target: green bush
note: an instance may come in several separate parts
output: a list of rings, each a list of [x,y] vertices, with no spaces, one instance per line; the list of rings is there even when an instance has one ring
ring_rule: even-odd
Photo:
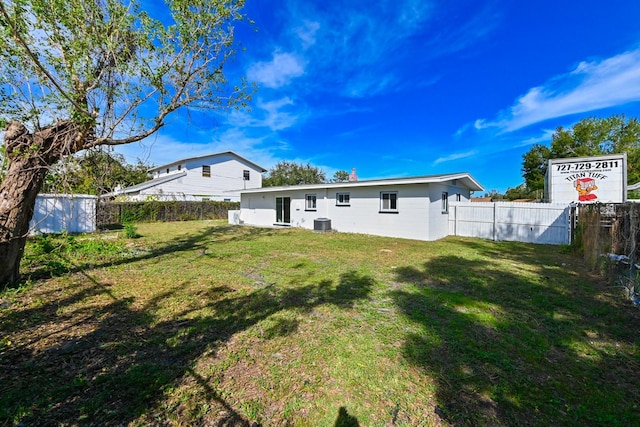
[[[137,232],[137,228],[131,223],[126,223],[124,226],[124,233],[126,238],[128,238],[132,239],[141,237],[141,235]]]

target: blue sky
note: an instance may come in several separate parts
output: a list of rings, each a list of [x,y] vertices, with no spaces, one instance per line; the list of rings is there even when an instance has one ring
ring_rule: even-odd
[[[245,75],[259,87],[248,110],[219,115],[177,114],[160,133],[145,142],[117,148],[132,163],[138,158],[152,165],[230,149],[268,169],[282,160],[310,163],[323,169],[330,178],[336,170],[356,169],[361,180],[461,172],[469,172],[486,188],[502,192],[521,183],[521,157],[535,143],[548,144],[557,126],[569,127],[584,117],[618,114],[640,118],[640,1],[630,0],[540,0],[533,2],[510,0],[268,0],[248,0],[244,11],[256,24],[238,27],[236,39],[243,47],[228,70],[232,75]]]

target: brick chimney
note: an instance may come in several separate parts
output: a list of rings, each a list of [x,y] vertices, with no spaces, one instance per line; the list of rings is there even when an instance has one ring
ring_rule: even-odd
[[[352,170],[350,174],[349,173],[348,181],[350,182],[354,182],[358,181],[358,178],[356,172],[356,168],[352,168]]]

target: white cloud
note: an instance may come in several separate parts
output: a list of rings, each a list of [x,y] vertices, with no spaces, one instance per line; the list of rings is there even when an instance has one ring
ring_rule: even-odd
[[[240,127],[253,127],[255,128],[266,127],[273,131],[283,130],[292,127],[298,120],[301,115],[282,110],[295,105],[294,101],[288,97],[284,97],[279,99],[269,101],[257,100],[256,107],[251,113],[240,111],[235,111],[231,112],[228,122],[233,126]]]
[[[292,38],[282,42],[305,57],[305,69],[312,91],[329,89],[344,96],[358,98],[392,90],[404,80],[396,76],[398,68],[394,64],[407,59],[408,51],[401,48],[407,39],[425,30],[425,23],[431,15],[431,2],[423,0],[382,0],[374,2],[360,0],[338,3],[289,1],[287,13],[291,30],[287,33]]]
[[[456,153],[446,156],[435,159],[432,164],[434,166],[443,163],[457,160],[474,156],[478,154],[478,150],[471,150],[464,152]]]
[[[258,62],[251,65],[248,70],[248,79],[269,88],[279,88],[287,85],[294,79],[304,74],[304,61],[292,53],[277,53],[273,53],[272,61],[264,62]]]
[[[492,121],[477,120],[475,124],[476,129],[494,127],[507,132],[514,131],[536,123],[573,114],[594,111],[601,109],[640,101],[640,48],[601,61],[581,62],[572,72],[553,78],[542,86],[532,88],[524,95],[517,99],[515,104]]]
[[[160,165],[168,163],[181,158],[196,156],[202,153],[198,151],[204,148],[202,144],[182,142],[171,136],[160,133],[157,133],[139,142],[123,145],[115,146],[114,150],[124,156],[127,162],[131,164],[139,160],[149,165]],[[198,154],[193,154],[195,150]]]
[[[243,130],[236,128],[231,128],[219,133],[214,133],[208,141],[188,142],[181,141],[173,135],[158,134],[139,143],[124,145],[115,147],[115,151],[124,155],[128,163],[135,163],[138,158],[147,164],[156,166],[169,163],[181,159],[201,156],[217,152],[232,151],[266,168],[270,167],[281,160],[273,153],[279,151],[287,151],[289,147],[287,143],[272,135],[253,137]]]
[[[377,75],[364,71],[353,77],[346,85],[343,93],[348,96],[354,98],[363,98],[376,95],[384,92],[388,87],[393,86],[397,80],[391,72],[387,75]]]
[[[285,111],[280,111],[285,107],[294,105],[294,103],[288,96],[280,99],[266,102],[259,102],[258,107],[266,112],[266,116],[263,122],[267,126],[272,130],[282,130],[290,127],[297,121],[298,116]]]
[[[296,28],[294,32],[300,40],[302,44],[302,48],[306,50],[307,49],[312,46],[316,43],[316,35],[320,27],[320,22],[315,21],[304,20],[302,25]]]
[[[522,147],[542,143],[549,143],[552,139],[552,137],[556,130],[550,129],[544,129],[542,133],[537,136],[533,136],[524,140],[520,144],[516,144],[515,147]]]

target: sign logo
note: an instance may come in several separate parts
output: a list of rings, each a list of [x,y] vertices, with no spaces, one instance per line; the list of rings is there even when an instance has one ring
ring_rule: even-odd
[[[579,178],[574,181],[574,186],[578,194],[578,200],[582,202],[589,201],[594,201],[597,199],[597,195],[593,192],[598,189],[594,179],[592,178]]]

